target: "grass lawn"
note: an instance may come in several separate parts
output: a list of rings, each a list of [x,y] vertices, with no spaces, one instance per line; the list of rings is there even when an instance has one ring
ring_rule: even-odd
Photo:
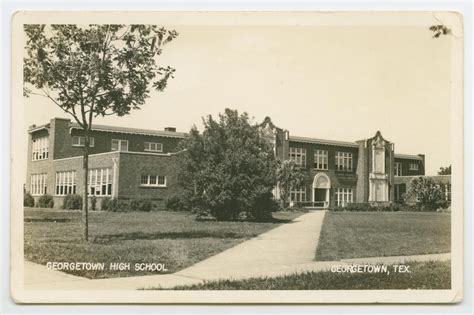
[[[429,262],[411,263],[407,265],[410,266],[411,273],[398,273],[392,272],[388,273],[334,273],[330,271],[320,272],[312,272],[272,278],[255,278],[237,281],[233,280],[226,280],[210,282],[198,285],[176,287],[172,290],[347,290],[382,289],[451,289],[450,265],[450,261],[445,262]],[[393,270],[391,265],[387,270]]]
[[[451,230],[451,221],[450,214],[440,213],[398,212],[328,212],[325,216],[315,259],[319,261],[381,256],[415,255],[450,252]]]
[[[197,222],[194,215],[178,212],[139,212],[119,213],[91,211],[89,228],[91,241],[87,243],[81,241],[81,211],[45,210],[26,207],[24,218],[24,252],[26,260],[44,265],[48,262],[104,262],[106,267],[104,271],[64,271],[73,274],[90,278],[106,278],[158,274],[152,271],[135,271],[133,267],[134,263],[163,263],[168,270],[167,273],[172,273],[189,266],[289,221],[302,214],[302,212],[282,212],[274,214],[274,221],[270,223],[236,222]],[[111,262],[131,263],[132,269],[127,271],[110,271],[108,267]]]

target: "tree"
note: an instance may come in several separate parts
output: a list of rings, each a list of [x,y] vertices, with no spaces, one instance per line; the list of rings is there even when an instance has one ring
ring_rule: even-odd
[[[433,38],[438,38],[442,35],[446,35],[451,34],[451,30],[447,27],[444,25],[433,25],[428,29],[433,32],[434,32]]]
[[[161,54],[163,45],[169,43],[179,34],[175,31],[148,25],[91,25],[81,26],[70,24],[66,25],[25,25],[24,30],[27,36],[26,49],[27,55],[24,59],[24,96],[39,95],[47,98],[71,116],[81,126],[85,140],[83,150],[84,188],[83,203],[83,239],[88,241],[88,185],[87,181],[90,134],[94,117],[112,115],[122,116],[130,113],[131,109],[139,109],[149,96],[151,88],[163,92],[169,79],[173,77],[174,68],[159,66],[156,58]]]
[[[408,190],[406,198],[416,198],[417,202],[422,208],[424,210],[435,210],[439,207],[443,205],[444,201],[444,191],[440,184],[436,182],[436,181],[429,177],[419,177],[412,180],[409,191]]]
[[[249,218],[266,217],[259,212],[270,211],[269,207],[263,206],[271,197],[276,182],[275,173],[275,159],[272,146],[262,135],[259,126],[250,122],[247,113],[240,114],[235,110],[226,109],[224,114],[220,114],[217,121],[210,115],[203,119],[204,129],[202,135],[195,126],[190,131],[189,136],[181,142],[182,153],[178,155],[178,180],[184,191],[181,200],[185,202],[187,208],[202,215],[209,214],[219,220],[236,220],[242,217]]]
[[[450,165],[446,167],[440,167],[440,170],[438,171],[438,175],[451,175],[451,165]]]
[[[278,161],[277,174],[277,180],[280,193],[280,200],[283,208],[285,208],[289,197],[290,192],[292,189],[297,190],[301,188],[304,184],[306,178],[306,174],[303,169],[298,166],[293,160],[286,160],[284,161]]]

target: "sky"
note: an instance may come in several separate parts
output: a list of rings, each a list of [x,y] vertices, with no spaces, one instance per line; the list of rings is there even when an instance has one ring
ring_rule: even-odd
[[[174,26],[180,35],[163,49],[160,64],[176,68],[175,78],[170,81],[164,92],[154,92],[141,109],[122,117],[97,118],[94,123],[161,130],[167,127],[176,127],[178,131],[187,132],[194,124],[201,128],[202,117],[210,114],[215,115],[229,108],[245,111],[259,123],[268,115],[276,126],[289,130],[291,135],[347,141],[354,141],[372,137],[379,129],[386,140],[395,143],[395,153],[414,154],[426,154],[426,174],[433,175],[442,167],[451,164],[451,37],[445,36],[434,40],[428,27],[380,26],[226,26]],[[26,119],[24,147],[26,151],[26,126],[47,123],[52,117],[69,117],[50,101],[37,95],[24,100]]]

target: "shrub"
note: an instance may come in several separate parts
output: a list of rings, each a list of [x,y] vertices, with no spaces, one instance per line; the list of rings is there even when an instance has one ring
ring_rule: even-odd
[[[111,209],[110,208],[111,198],[109,197],[104,197],[101,202],[101,210],[107,211]]]
[[[171,211],[180,211],[185,210],[185,204],[177,194],[166,199],[165,204],[165,209]]]
[[[263,195],[256,199],[254,204],[252,208],[248,212],[245,219],[262,222],[268,221],[272,219],[272,212],[280,211],[282,208],[279,202],[274,199],[271,193],[261,194]]]
[[[54,201],[52,196],[47,194],[45,194],[40,197],[38,201],[38,207],[45,208],[53,208],[54,206]]]
[[[91,210],[96,210],[97,206],[97,197],[95,196],[93,196],[90,201],[91,206]]]
[[[24,206],[27,207],[34,207],[35,203],[35,201],[33,197],[32,197],[30,193],[28,193],[28,192],[24,194]]]
[[[69,194],[65,196],[63,204],[63,209],[71,210],[75,210],[82,209],[82,198],[80,195],[74,194]]]
[[[421,207],[421,211],[435,211],[439,208],[442,207],[445,202],[444,191],[440,184],[431,178],[427,177],[420,177],[412,180],[410,187],[410,189],[407,194],[407,199],[416,198],[417,202]]]
[[[151,200],[149,199],[144,198],[140,198],[138,199],[133,199],[130,201],[129,208],[126,210],[135,211],[144,211],[148,212],[152,210],[153,204]]]
[[[116,199],[118,198],[113,198],[108,202],[107,209],[103,209],[105,210],[113,212],[122,212],[129,211],[130,209],[130,202],[124,200]]]

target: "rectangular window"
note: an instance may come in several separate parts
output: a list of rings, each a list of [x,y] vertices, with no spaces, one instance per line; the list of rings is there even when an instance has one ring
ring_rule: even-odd
[[[409,169],[412,170],[418,170],[419,168],[418,164],[416,163],[410,163]]]
[[[114,151],[128,151],[128,140],[114,139],[112,141],[111,150]]]
[[[72,139],[72,146],[79,147],[84,147],[85,145],[85,137],[81,136],[73,136]],[[89,137],[89,147],[94,147],[94,139],[93,137]]]
[[[336,152],[336,170],[341,171],[352,171],[353,167],[353,160],[352,153],[344,152]]]
[[[324,150],[315,150],[314,157],[314,168],[321,170],[327,170],[328,168],[328,151]]]
[[[290,190],[290,201],[295,202],[305,202],[306,200],[306,187],[303,187],[297,190]]]
[[[446,201],[451,201],[451,184],[446,184],[444,188],[445,196]]]
[[[298,148],[290,147],[290,159],[294,161],[295,161],[296,164],[302,167],[305,167],[306,165],[306,149],[302,148]]]
[[[167,177],[162,175],[148,174],[141,174],[140,186],[147,187],[166,187],[167,183],[166,178]]]
[[[335,200],[336,206],[338,206],[345,207],[348,203],[352,203],[353,201],[353,189],[349,188],[336,188],[335,191]]]
[[[112,168],[98,168],[94,169],[90,169],[88,177],[89,191],[89,195],[104,196],[110,196],[112,193],[112,185],[113,179],[112,172]]]
[[[55,195],[59,195],[76,194],[76,188],[77,184],[76,179],[76,171],[63,171],[59,172],[56,172],[55,187]]]
[[[30,180],[30,191],[31,195],[37,196],[39,195],[43,195],[47,193],[47,186],[46,182],[47,178],[47,174],[46,173],[43,173],[39,174],[32,174]]]
[[[402,163],[396,162],[395,163],[395,176],[402,176]]]
[[[145,151],[156,152],[161,152],[163,151],[163,147],[162,143],[150,142],[145,142],[144,145]]]
[[[49,138],[47,137],[42,137],[36,139],[32,141],[32,161],[48,159],[49,152],[48,151]]]

